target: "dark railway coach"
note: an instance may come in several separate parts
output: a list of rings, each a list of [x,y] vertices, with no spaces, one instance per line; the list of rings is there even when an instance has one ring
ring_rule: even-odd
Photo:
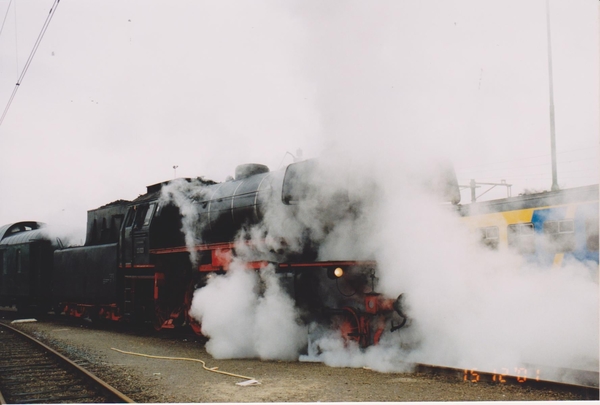
[[[43,223],[31,221],[13,223],[0,227],[0,305],[7,306],[16,305],[21,312],[28,312],[37,308],[45,308],[50,304],[52,292],[50,287],[53,273],[53,263],[52,256],[54,248],[46,234]]]

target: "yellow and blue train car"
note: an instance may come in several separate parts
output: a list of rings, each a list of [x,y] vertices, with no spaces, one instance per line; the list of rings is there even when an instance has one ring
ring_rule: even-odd
[[[489,201],[480,202],[459,206],[459,213],[470,228],[479,232],[483,244],[492,249],[512,249],[532,260],[544,265],[560,266],[573,261],[584,262],[597,268],[599,261],[599,185],[582,187],[524,195]]]

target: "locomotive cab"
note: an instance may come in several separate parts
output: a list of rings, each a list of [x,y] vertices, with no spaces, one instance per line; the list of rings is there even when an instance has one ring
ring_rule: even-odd
[[[157,202],[143,202],[130,206],[126,215],[122,231],[121,244],[121,264],[125,267],[133,267],[136,265],[150,265],[149,254],[150,243],[149,238],[151,222],[157,207]]]
[[[178,319],[183,304],[182,300],[185,294],[191,271],[189,255],[186,249],[179,208],[172,203],[161,201],[162,188],[171,182],[163,182],[147,187],[147,193],[139,197],[129,205],[120,233],[119,250],[119,282],[123,293],[119,304],[127,318],[134,320],[152,321],[158,329],[173,327],[172,323],[164,325],[173,316]],[[186,183],[191,179],[180,179]]]

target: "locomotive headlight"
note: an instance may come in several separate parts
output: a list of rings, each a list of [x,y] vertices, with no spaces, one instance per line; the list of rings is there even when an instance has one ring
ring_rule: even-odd
[[[331,267],[327,268],[327,277],[333,280],[342,277],[344,273],[344,270],[340,267],[335,268]]]

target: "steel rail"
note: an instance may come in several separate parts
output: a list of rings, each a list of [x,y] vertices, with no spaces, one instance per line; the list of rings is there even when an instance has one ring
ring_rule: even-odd
[[[5,328],[17,334],[38,346],[42,348],[68,367],[72,369],[77,373],[82,374],[87,378],[95,383],[103,392],[107,397],[115,400],[115,403],[136,403],[132,399],[114,388],[87,370],[72,361],[68,358],[31,336],[21,331],[2,322],[0,322],[0,328]],[[4,399],[0,392],[0,404],[3,404]]]

